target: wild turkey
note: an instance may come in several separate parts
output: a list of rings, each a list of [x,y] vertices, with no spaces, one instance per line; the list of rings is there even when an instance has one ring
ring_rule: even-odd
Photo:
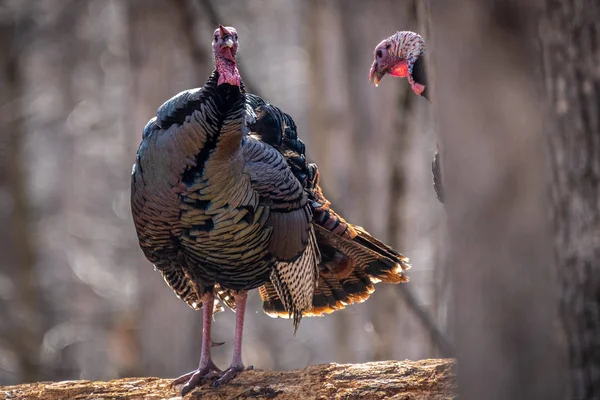
[[[292,119],[258,97],[246,94],[236,64],[238,37],[235,28],[220,26],[214,33],[213,46],[215,69],[203,87],[182,92],[163,104],[145,128],[132,173],[132,212],[141,248],[179,298],[195,309],[203,308],[203,333],[201,359],[198,369],[174,380],[173,385],[186,382],[182,390],[183,396],[206,378],[217,377],[215,385],[225,384],[244,368],[241,357],[242,334],[247,291],[258,287],[268,314],[292,318],[296,329],[302,316],[328,313],[369,297],[375,281],[400,282],[406,280],[402,270],[408,268],[407,259],[371,237],[361,228],[350,226],[330,209],[318,186],[317,166],[306,164],[303,143],[298,139]],[[233,360],[228,370],[221,372],[212,361],[210,351],[212,343],[210,332],[212,316],[218,299],[237,312]],[[278,123],[271,123],[271,117],[281,118]]]
[[[419,34],[409,31],[399,31],[389,37],[378,44],[374,51],[374,60],[370,70],[370,79],[377,87],[381,80],[386,74],[397,77],[406,78],[415,94],[422,96],[429,101],[425,63],[425,50],[426,48],[424,40]],[[434,190],[439,201],[444,203],[444,196],[439,156],[439,152],[436,150],[432,162],[432,169]]]

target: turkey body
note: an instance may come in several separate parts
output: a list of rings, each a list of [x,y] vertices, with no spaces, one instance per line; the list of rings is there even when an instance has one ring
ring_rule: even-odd
[[[292,173],[284,157],[273,147],[243,132],[246,116],[245,95],[240,89],[226,84],[217,86],[218,75],[215,71],[203,88],[183,92],[160,106],[156,117],[146,125],[132,174],[132,210],[141,248],[179,297],[195,308],[200,308],[202,295],[208,291],[249,290],[270,282],[273,267],[289,261],[294,262],[305,252],[313,251],[312,261],[316,266],[316,248],[308,246],[312,240],[311,211],[302,186]],[[311,268],[308,260],[300,267]]]
[[[216,86],[216,77],[214,73],[203,88],[183,93],[166,102],[144,129],[143,140],[138,152],[132,176],[132,209],[141,247],[148,259],[154,264],[182,298],[192,304],[200,304],[199,297],[216,284],[233,289],[253,289],[268,279],[270,261],[267,250],[270,233],[264,229],[266,215],[264,206],[258,204],[258,194],[252,189],[249,175],[245,172],[240,129],[244,116],[244,99],[239,90],[228,85]]]
[[[270,316],[291,317],[294,302],[284,288],[277,288],[271,280],[273,267],[279,261],[294,260],[306,246],[313,226],[315,233],[314,257],[321,256],[313,287],[306,289],[312,307],[297,310],[296,324],[300,317],[323,315],[367,299],[374,290],[373,284],[377,282],[397,283],[408,281],[402,270],[409,268],[408,259],[372,237],[362,228],[349,224],[331,208],[319,185],[318,167],[306,161],[304,144],[298,137],[293,119],[259,97],[231,88],[216,87],[217,76],[213,75],[204,87],[183,92],[163,104],[145,129],[132,174],[132,210],[141,248],[177,295],[195,310],[202,307],[201,296],[210,290],[231,309],[237,308],[231,290],[249,290],[259,287],[264,309]],[[262,184],[262,192],[279,193],[266,198],[255,189]],[[247,119],[256,121],[249,132],[243,128]],[[274,227],[266,222],[271,218],[284,222]],[[253,111],[260,107],[270,111],[258,116]],[[281,258],[276,259],[270,249],[276,249]],[[281,229],[290,222],[295,229]],[[296,213],[293,218],[285,217],[291,211]]]

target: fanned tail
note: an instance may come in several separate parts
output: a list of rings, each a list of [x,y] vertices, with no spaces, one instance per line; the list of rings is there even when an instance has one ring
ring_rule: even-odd
[[[373,237],[361,227],[349,224],[329,208],[327,218],[314,225],[318,248],[321,254],[318,283],[313,293],[312,308],[302,311],[302,316],[321,316],[343,309],[349,305],[366,301],[375,290],[374,284],[380,282],[396,284],[409,281],[404,271],[410,268],[409,259]],[[259,288],[264,310],[269,316],[289,318],[289,312],[270,283]]]
[[[358,269],[365,272],[373,283],[381,282],[390,283],[408,282],[408,278],[402,272],[410,268],[409,260],[401,254],[372,236],[363,228],[349,223],[331,208],[331,204],[325,197],[319,184],[319,173],[316,164],[309,164],[311,197],[314,213],[315,230],[319,246],[324,255],[322,263],[330,273],[343,277],[343,271]]]

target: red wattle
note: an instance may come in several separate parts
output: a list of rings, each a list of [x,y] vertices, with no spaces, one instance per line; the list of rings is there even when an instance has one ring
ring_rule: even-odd
[[[390,71],[389,73],[390,75],[403,78],[408,76],[408,67],[406,61],[402,61],[394,66]]]

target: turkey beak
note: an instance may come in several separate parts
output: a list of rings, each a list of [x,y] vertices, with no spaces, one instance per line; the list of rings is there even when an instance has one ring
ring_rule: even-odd
[[[219,25],[219,28],[221,36],[224,40],[223,45],[223,47],[227,47],[231,48],[234,46],[234,42],[232,36],[232,32],[222,25]]]
[[[381,79],[379,76],[375,76],[373,79],[373,81],[376,87],[378,87],[379,83]]]
[[[377,87],[380,81],[384,74],[383,72],[382,74],[378,68],[378,64],[376,59],[372,65],[369,76],[369,81],[373,81],[376,87]]]

